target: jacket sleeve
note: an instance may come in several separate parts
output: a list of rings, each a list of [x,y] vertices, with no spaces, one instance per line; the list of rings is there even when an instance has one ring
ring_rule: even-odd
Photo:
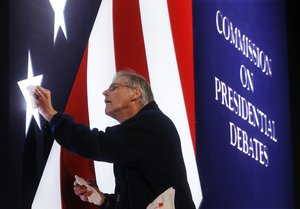
[[[107,128],[104,132],[97,129],[91,129],[85,125],[74,123],[72,116],[60,113],[58,113],[51,119],[50,124],[51,132],[56,141],[62,146],[70,151],[89,159],[115,163],[133,162],[140,158],[143,153],[142,147],[144,146],[140,140],[138,140],[140,137],[135,138],[131,137],[135,131],[134,128],[130,127],[129,128],[119,125]]]
[[[114,203],[115,199],[114,194],[103,194],[105,195],[105,199],[104,203],[100,206],[100,209],[114,209],[115,207],[115,201]]]

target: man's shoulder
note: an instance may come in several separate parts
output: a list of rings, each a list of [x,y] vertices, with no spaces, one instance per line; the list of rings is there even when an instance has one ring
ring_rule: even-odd
[[[169,117],[161,111],[161,110],[158,106],[155,101],[152,101],[146,105],[134,116],[121,124],[126,125],[132,124],[131,125],[145,124],[158,126],[161,125],[165,126],[173,124],[173,123]]]
[[[158,108],[148,109],[146,110],[139,113],[141,114],[137,115],[137,118],[135,119],[147,122],[151,122],[151,121],[157,125],[169,125],[173,124],[172,120],[162,111],[157,107]]]

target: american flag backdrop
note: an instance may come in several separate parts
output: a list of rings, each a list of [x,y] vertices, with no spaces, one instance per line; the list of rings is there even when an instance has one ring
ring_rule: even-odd
[[[58,110],[73,115],[76,121],[101,129],[117,123],[104,114],[104,98],[102,93],[109,85],[116,71],[127,68],[132,68],[148,79],[151,84],[155,99],[160,107],[174,122],[180,135],[189,184],[196,207],[198,208],[202,199],[202,194],[196,159],[196,153],[194,79],[192,1],[158,0],[57,0],[10,0],[10,50],[9,95],[10,111],[9,134],[11,141],[14,169],[10,177],[14,180],[9,190],[8,207],[24,209],[65,209],[98,208],[92,204],[83,202],[74,194],[72,186],[75,174],[87,178],[94,178],[103,192],[113,192],[114,182],[111,164],[86,160],[60,147],[51,137],[47,123],[30,106],[30,101],[25,98],[24,87],[28,84],[39,84],[51,90],[54,107]]]

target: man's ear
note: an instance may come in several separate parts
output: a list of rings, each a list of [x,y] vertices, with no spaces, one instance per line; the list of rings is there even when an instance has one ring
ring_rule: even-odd
[[[133,93],[131,97],[132,101],[134,101],[140,98],[142,94],[140,89],[138,88],[134,88],[133,91]]]

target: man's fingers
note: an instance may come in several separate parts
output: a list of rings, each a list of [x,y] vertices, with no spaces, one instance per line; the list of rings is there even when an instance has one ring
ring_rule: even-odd
[[[75,192],[75,194],[80,195],[81,195],[87,192],[88,191],[86,187],[84,186],[83,186],[77,185],[79,186],[74,186],[73,188]]]
[[[81,200],[85,201],[89,201],[89,197],[92,195],[92,191],[87,190],[87,188],[83,186],[74,186],[74,190],[76,195],[80,197]]]
[[[41,87],[37,87],[36,90],[36,94],[40,95],[40,96],[45,94],[45,90]]]
[[[93,186],[93,187],[97,186],[97,185],[96,181],[92,179],[88,179],[87,181],[88,185]]]
[[[37,86],[35,89],[35,94],[36,92],[37,96],[46,98],[49,97],[50,93],[51,94],[50,90],[44,88],[40,86]]]

